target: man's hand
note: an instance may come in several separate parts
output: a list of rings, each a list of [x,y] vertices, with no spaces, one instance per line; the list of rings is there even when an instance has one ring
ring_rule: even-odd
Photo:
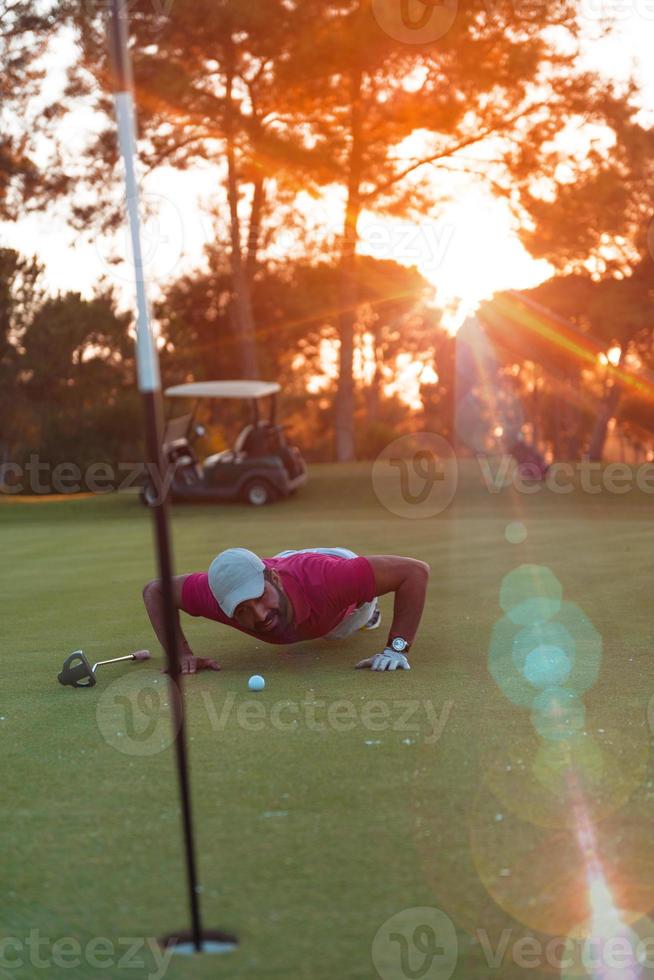
[[[222,668],[216,661],[209,658],[198,657],[191,655],[183,657],[181,662],[182,670],[182,674],[193,674],[198,671],[207,669],[214,671],[218,671]]]
[[[356,665],[356,669],[360,669],[367,668],[378,671],[390,670],[393,671],[397,669],[410,670],[410,665],[405,655],[394,651],[390,648],[386,648],[383,652],[361,661]]]
[[[222,668],[216,661],[209,658],[197,657],[193,655],[183,655],[181,658],[181,673],[185,675],[188,674],[194,674],[201,670],[207,670],[218,671]],[[167,667],[162,669],[162,673],[168,673]]]

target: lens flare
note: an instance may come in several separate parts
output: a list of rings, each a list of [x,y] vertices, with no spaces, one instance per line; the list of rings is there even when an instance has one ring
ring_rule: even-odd
[[[569,803],[565,774],[572,767],[576,771],[585,796],[588,811],[593,821],[602,821],[626,805],[646,778],[649,754],[649,739],[643,726],[628,731],[609,729],[593,734],[586,730],[565,741],[549,741],[541,739],[533,729],[528,718],[523,716],[521,720],[515,720],[503,730],[496,725],[495,738],[487,740],[479,750],[480,777],[495,796],[500,820],[508,812],[523,820],[544,828],[562,829],[574,827],[575,818]]]
[[[413,796],[416,848],[439,905],[473,938],[483,928],[492,944],[506,927],[506,915],[551,939],[561,954],[547,965],[565,978],[590,976],[594,980],[639,980],[642,976],[643,953],[636,950],[644,936],[654,947],[654,935],[644,917],[654,905],[654,840],[650,832],[651,798],[645,787],[649,757],[649,741],[644,717],[614,728],[595,726],[582,696],[597,682],[602,658],[602,638],[579,606],[563,600],[563,588],[552,571],[544,566],[524,564],[507,574],[501,583],[500,602],[504,614],[492,631],[488,666],[501,694],[525,712],[502,711],[498,700],[489,703],[485,742],[479,753],[479,787],[473,801],[448,785],[449,819],[442,816],[442,788],[430,778],[427,761],[414,772]],[[625,951],[617,967],[613,954],[618,945]],[[461,819],[451,820],[452,808]]]
[[[654,975],[654,922],[645,916],[629,926],[622,924],[611,937],[593,936],[591,921],[581,936],[575,933],[566,938],[564,954],[561,958],[561,980],[577,980],[588,977],[604,980],[641,980]]]
[[[528,535],[527,529],[524,523],[520,521],[512,521],[505,527],[505,537],[508,543],[515,545],[523,544],[526,540]]]
[[[576,821],[576,830],[580,853],[585,863],[590,910],[589,932],[585,945],[588,955],[584,965],[593,980],[638,980],[641,974],[636,952],[636,934],[624,922],[604,873],[594,825],[589,816],[584,796],[577,773],[571,769],[566,772],[566,780],[572,808]],[[616,945],[621,947],[622,958],[616,960]]]
[[[532,625],[546,622],[554,617],[560,610],[562,599],[562,586],[549,568],[537,565],[523,564],[505,576],[500,589],[500,606],[514,624],[525,625]]]
[[[547,687],[564,687],[579,696],[594,685],[599,674],[602,654],[602,639],[580,608],[573,603],[561,602],[548,621],[532,623],[520,630],[511,614],[517,607],[524,613],[528,600],[523,599],[496,623],[492,631],[488,662],[490,672],[503,694],[516,705],[531,709],[540,689]],[[511,596],[516,596],[516,590],[512,584]]]
[[[542,644],[529,651],[527,655],[523,669],[524,676],[534,687],[543,688],[559,686],[565,683],[569,677],[572,667],[571,661],[566,652],[557,646]]]
[[[585,723],[585,707],[574,691],[561,687],[552,687],[544,690],[535,697],[532,706],[531,719],[535,729],[542,738],[554,741],[561,741],[566,740],[582,731]]]

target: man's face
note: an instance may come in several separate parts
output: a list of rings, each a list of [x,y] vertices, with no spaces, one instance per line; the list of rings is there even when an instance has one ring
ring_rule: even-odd
[[[234,611],[234,619],[244,628],[265,637],[269,633],[282,631],[291,623],[292,613],[290,603],[282,587],[278,576],[273,571],[271,580],[266,575],[263,595],[258,598],[245,601],[239,604]]]

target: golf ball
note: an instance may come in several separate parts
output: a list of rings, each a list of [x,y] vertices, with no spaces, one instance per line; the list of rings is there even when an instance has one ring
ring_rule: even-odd
[[[254,691],[260,691],[264,689],[265,685],[265,681],[263,677],[259,675],[254,675],[249,678],[248,685],[249,690]]]

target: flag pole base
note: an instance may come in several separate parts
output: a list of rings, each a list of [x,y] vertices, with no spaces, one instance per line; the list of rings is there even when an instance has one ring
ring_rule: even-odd
[[[231,952],[237,949],[239,944],[237,936],[218,930],[203,930],[201,934],[201,945],[199,951],[196,947],[192,931],[175,932],[160,938],[158,942],[163,949],[171,950],[174,955],[213,954],[222,954]]]

